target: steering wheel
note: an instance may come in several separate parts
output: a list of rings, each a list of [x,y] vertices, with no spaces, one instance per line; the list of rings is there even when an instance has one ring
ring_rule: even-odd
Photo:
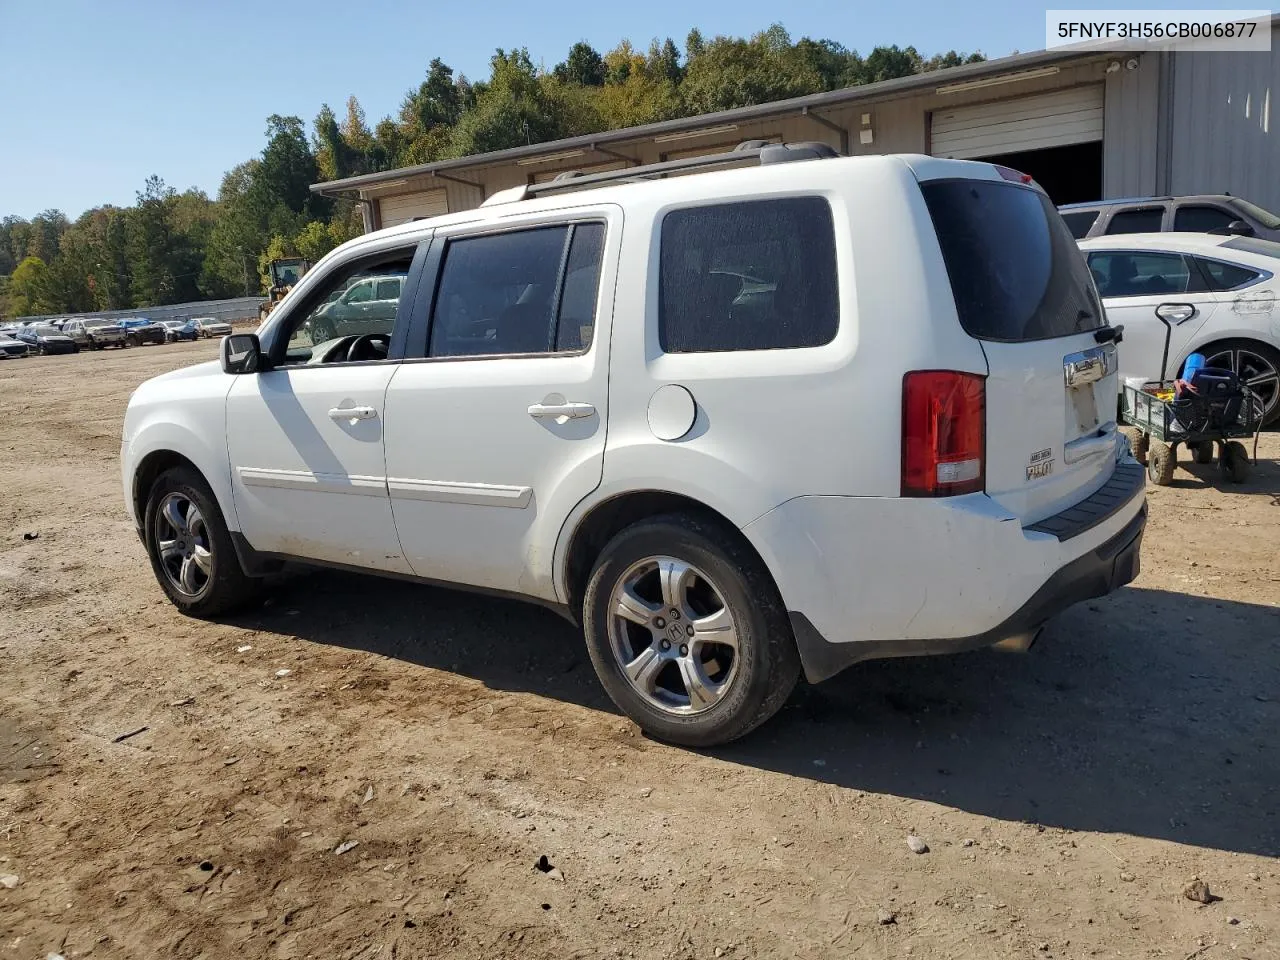
[[[388,354],[390,342],[390,336],[384,332],[355,336],[347,348],[345,362],[355,362],[386,359]]]

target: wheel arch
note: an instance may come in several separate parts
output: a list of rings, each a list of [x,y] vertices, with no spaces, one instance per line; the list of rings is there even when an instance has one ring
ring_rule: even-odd
[[[727,515],[698,497],[663,489],[634,489],[615,493],[591,504],[575,523],[566,526],[561,538],[560,562],[557,569],[559,593],[565,600],[572,617],[580,623],[586,585],[597,558],[611,539],[628,526],[650,517],[674,513],[687,513],[702,517],[738,539],[757,558],[768,575],[774,579],[767,563],[751,541]]]

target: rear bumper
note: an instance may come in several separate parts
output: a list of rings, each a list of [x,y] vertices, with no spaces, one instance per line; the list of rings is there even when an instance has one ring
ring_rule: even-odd
[[[1138,514],[1117,534],[1100,546],[1058,570],[1011,616],[987,632],[967,637],[914,640],[886,640],[855,643],[831,643],[823,637],[803,613],[791,612],[790,617],[806,676],[813,683],[819,682],[858,662],[871,659],[955,653],[992,646],[1007,640],[1024,637],[1030,641],[1047,620],[1078,602],[1105,595],[1134,580],[1140,571],[1140,547],[1147,517],[1145,501]]]
[[[815,683],[860,660],[951,652],[995,644],[1036,630],[1050,617],[1076,602],[1108,593],[1136,577],[1146,509],[1141,467],[1126,457],[1108,484],[1055,519],[1027,527],[983,494],[937,500],[803,496],[782,505],[743,529],[773,574],[790,614],[807,678]]]

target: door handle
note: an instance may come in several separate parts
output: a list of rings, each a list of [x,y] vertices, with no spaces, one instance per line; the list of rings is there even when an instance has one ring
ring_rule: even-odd
[[[528,412],[531,417],[538,418],[557,418],[577,419],[590,417],[596,413],[595,407],[591,403],[571,402],[554,404],[539,403],[528,406]]]
[[[335,421],[351,421],[373,419],[377,417],[377,411],[369,406],[339,407],[331,408],[328,412],[328,416]]]

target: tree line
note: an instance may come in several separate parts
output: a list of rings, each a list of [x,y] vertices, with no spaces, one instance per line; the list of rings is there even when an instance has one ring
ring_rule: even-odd
[[[604,55],[581,41],[550,69],[534,64],[526,48],[495,51],[487,79],[472,81],[433,58],[420,85],[405,94],[397,116],[384,118],[371,129],[355,96],[348,99],[341,119],[326,103],[307,129],[298,116],[269,116],[263,152],[225,173],[215,199],[195,188],[179,192],[155,175],[148,179],[131,207],[97,206],[71,222],[60,210],[47,210],[28,221],[11,215],[0,220],[0,316],[85,312],[257,294],[264,289],[266,263],[278,256],[304,256],[314,260],[362,231],[360,212],[354,202],[317,197],[308,190],[312,183],[562,138],[717,111],[896,78],[984,59],[982,54],[949,52],[925,58],[912,47],[876,47],[865,57],[831,39],[792,39],[778,24],[748,38],[722,36],[706,39],[696,28],[688,34],[682,51],[670,37],[641,51],[625,40]]]

